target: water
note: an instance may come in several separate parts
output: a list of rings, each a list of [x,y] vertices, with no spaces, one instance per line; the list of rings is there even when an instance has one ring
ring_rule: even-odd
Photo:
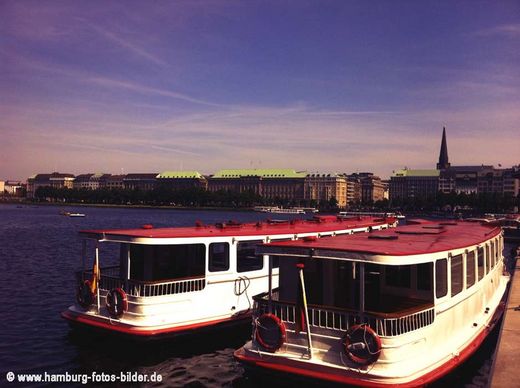
[[[223,386],[246,387],[273,384],[266,375],[249,375],[233,358],[231,354],[251,337],[249,324],[232,330],[222,330],[217,333],[187,338],[180,341],[138,345],[72,332],[59,314],[73,302],[75,287],[73,273],[80,266],[81,244],[77,234],[79,230],[97,228],[122,228],[137,227],[149,223],[157,227],[193,225],[196,219],[208,224],[232,219],[238,221],[255,221],[265,218],[265,214],[250,212],[198,211],[154,209],[86,208],[44,206],[39,207],[0,205],[0,385],[6,384],[6,372],[11,371],[18,373],[103,373],[136,372],[151,375],[155,372],[162,375],[164,381],[148,385],[165,386],[218,387]],[[438,383],[438,387],[454,386],[485,387],[497,336],[495,332],[473,358],[455,373]],[[73,218],[60,215],[61,210],[87,213],[86,218]],[[288,381],[278,379],[278,386],[288,386]],[[276,215],[277,218],[291,218],[287,215]]]

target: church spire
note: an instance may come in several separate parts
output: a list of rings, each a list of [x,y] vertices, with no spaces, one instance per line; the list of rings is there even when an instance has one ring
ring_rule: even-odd
[[[446,129],[444,126],[443,129],[442,139],[439,157],[439,160],[437,164],[437,168],[438,170],[442,169],[446,169],[450,167],[450,165],[448,157],[448,153],[446,137]]]

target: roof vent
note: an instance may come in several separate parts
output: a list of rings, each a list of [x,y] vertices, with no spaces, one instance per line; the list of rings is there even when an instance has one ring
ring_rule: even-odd
[[[306,236],[301,239],[305,242],[313,242],[318,240],[317,236]]]
[[[140,227],[143,229],[153,229],[153,225],[151,224],[145,224]]]

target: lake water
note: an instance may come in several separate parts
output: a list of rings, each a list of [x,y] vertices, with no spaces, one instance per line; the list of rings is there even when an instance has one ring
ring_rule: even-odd
[[[277,386],[289,386],[290,382],[277,380],[273,383],[268,376],[247,374],[232,358],[233,351],[244,344],[250,336],[249,325],[219,332],[213,335],[193,336],[180,341],[141,345],[129,344],[98,337],[71,332],[65,321],[61,319],[60,313],[73,303],[75,287],[73,272],[80,266],[81,244],[77,234],[79,230],[95,228],[120,228],[139,227],[144,224],[152,224],[157,227],[193,225],[197,219],[207,224],[231,220],[244,222],[265,219],[265,214],[250,212],[205,211],[153,209],[83,208],[46,206],[34,207],[28,206],[0,205],[0,386],[7,384],[6,373],[10,371],[17,373],[103,373],[137,372],[150,375],[154,373],[161,374],[163,381],[152,386],[170,386],[215,387],[226,386],[243,387],[272,385]],[[439,387],[453,386],[484,387],[487,381],[497,337],[495,332],[484,344],[474,357],[455,373],[435,384]],[[63,210],[86,213],[85,218],[73,218],[60,215]],[[290,218],[286,214],[275,218]]]

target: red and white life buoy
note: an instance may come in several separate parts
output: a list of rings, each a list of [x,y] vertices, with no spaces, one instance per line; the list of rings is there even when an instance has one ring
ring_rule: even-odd
[[[94,300],[94,295],[91,290],[92,289],[92,285],[90,280],[85,280],[79,284],[76,294],[76,301],[81,307],[86,309],[91,306]]]
[[[255,319],[255,339],[258,344],[269,352],[274,352],[282,346],[286,339],[286,329],[284,323],[274,314],[267,313],[261,315],[259,318]]]
[[[370,365],[378,360],[382,347],[380,338],[375,331],[366,324],[361,324],[350,327],[343,339],[344,351],[348,358],[353,362],[359,365]]]
[[[128,309],[128,301],[127,296],[124,290],[120,288],[114,288],[107,293],[106,298],[106,307],[109,313],[112,317],[117,318],[121,317]]]

